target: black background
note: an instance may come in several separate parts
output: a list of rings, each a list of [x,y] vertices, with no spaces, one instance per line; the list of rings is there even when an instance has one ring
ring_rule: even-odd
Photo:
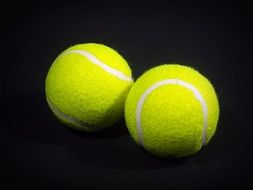
[[[0,135],[1,149],[1,186],[7,185],[5,189],[10,189],[14,187],[40,189],[101,189],[105,188],[120,189],[167,189],[171,188],[206,189],[238,187],[249,190],[252,183],[252,144],[252,124],[250,120],[252,99],[251,68],[250,43],[249,39],[251,32],[250,5],[242,2],[223,1],[218,3],[194,2],[157,2],[108,2],[90,1],[68,2],[33,2],[19,3],[11,1],[8,6],[2,6],[1,18],[3,37],[1,47],[1,80],[3,81],[1,91],[3,110]],[[87,42],[103,43],[118,50],[128,61],[133,71],[134,79],[138,78],[143,72],[152,67],[164,63],[179,63],[194,67],[211,80],[218,94],[220,103],[220,117],[217,132],[211,142],[198,153],[189,157],[180,159],[161,159],[151,156],[133,142],[128,133],[123,119],[116,125],[100,132],[91,134],[76,132],[66,128],[58,122],[49,109],[45,100],[44,85],[46,74],[55,57],[63,50],[72,45]]]

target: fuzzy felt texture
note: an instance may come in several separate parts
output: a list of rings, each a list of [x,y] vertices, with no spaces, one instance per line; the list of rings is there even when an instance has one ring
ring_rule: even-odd
[[[166,85],[158,88],[151,92],[147,97],[144,103],[141,114],[141,123],[143,135],[143,144],[145,149],[152,154],[162,157],[171,156],[180,157],[192,154],[200,150],[202,142],[203,120],[203,115],[200,103],[194,96],[194,94],[188,89],[178,85]],[[159,81],[167,79],[179,79],[189,83],[196,87],[203,97],[207,105],[208,111],[207,124],[207,133],[206,140],[208,143],[215,132],[219,115],[219,109],[218,100],[214,89],[210,82],[206,78],[196,71],[188,67],[174,64],[170,65],[162,65],[154,68],[144,73],[136,82],[131,89],[127,98],[125,106],[125,116],[128,129],[134,140],[139,144],[136,122],[136,108],[142,94],[152,85]]]
[[[125,100],[129,90],[133,83],[133,81],[124,81],[107,72],[100,67],[94,64],[87,58],[78,54],[72,53],[59,56],[53,63],[47,75],[45,87],[47,100],[49,100],[52,107],[56,108],[59,112],[80,122],[76,123],[63,117],[52,110],[57,117],[59,119],[67,125],[81,130],[90,131],[98,130],[108,126],[112,125],[116,122],[123,116]],[[98,44],[89,43],[85,44],[76,45],[67,49],[63,53],[70,50],[84,50],[90,53],[105,64],[120,71],[131,78],[131,70],[122,56],[112,49],[106,46]],[[77,123],[84,123],[88,125],[83,126]],[[92,126],[97,126],[93,128]]]

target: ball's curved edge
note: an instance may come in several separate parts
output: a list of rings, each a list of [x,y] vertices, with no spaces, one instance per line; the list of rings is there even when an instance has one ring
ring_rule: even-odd
[[[125,103],[125,113],[126,123],[129,131],[131,135],[135,142],[141,146],[148,152],[156,156],[164,158],[171,157],[177,158],[186,157],[197,153],[200,149],[197,150],[193,152],[179,155],[175,155],[165,154],[164,155],[156,154],[153,152],[148,151],[139,141],[138,135],[136,131],[136,127],[133,123],[135,122],[129,120],[133,120],[133,109],[134,105],[129,105],[127,104],[132,104],[137,105],[136,101],[130,100],[130,99],[134,98],[135,95],[131,94],[134,93],[131,91],[136,90],[136,88],[132,88],[129,93]],[[145,75],[147,75],[150,71],[155,69],[156,70],[160,69],[165,66],[176,66],[180,69],[181,68],[185,69],[186,68],[198,75],[200,75],[204,79],[202,83],[202,87],[204,83],[205,84],[209,84],[204,88],[205,90],[209,88],[210,91],[211,90],[210,94],[209,92],[204,92],[205,94],[204,100],[207,101],[205,97],[207,96],[212,96],[216,100],[217,98],[217,102],[215,101],[209,101],[209,104],[213,102],[213,103],[218,104],[214,106],[215,110],[213,111],[218,112],[217,118],[213,116],[215,120],[218,120],[210,125],[213,127],[214,133],[218,124],[219,116],[219,112],[220,108],[218,100],[217,94],[211,82],[203,75],[197,70],[194,68],[187,66],[179,64],[163,64],[151,69],[150,69],[146,71],[136,80],[135,84],[141,84],[137,81]],[[206,130],[204,134],[205,137],[203,142],[202,140],[202,146],[206,145],[209,141],[212,138],[213,134],[209,135],[208,139],[207,137]],[[199,89],[200,93],[202,94],[203,89]],[[146,84],[142,84],[146,87],[147,83]],[[132,118],[132,119],[127,118],[128,116]],[[140,93],[141,90],[137,89]],[[184,78],[181,80],[185,80]]]
[[[84,60],[91,65],[99,70],[99,74],[94,75],[96,77],[99,79],[100,84],[104,85],[105,81],[103,76],[100,74],[102,70],[109,78],[106,82],[111,85],[106,89],[110,89],[106,95],[109,98],[105,100],[103,98],[97,99],[106,102],[110,102],[109,99],[114,100],[112,97],[107,95],[115,92],[119,86],[125,92],[127,91],[123,89],[125,84],[127,90],[128,88],[127,86],[131,87],[134,81],[133,81],[131,69],[129,65],[122,55],[112,48],[107,46],[103,44],[95,43],[85,43],[83,44],[77,44],[70,47],[65,50],[61,53],[57,57],[52,64],[48,72],[46,79],[47,80],[49,73],[52,68],[56,68],[55,71],[57,71],[57,64],[64,62],[66,57],[71,61],[72,58],[76,58],[80,60]],[[72,114],[72,110],[63,108],[59,105],[63,104],[67,105],[64,99],[60,101],[61,103],[58,102],[58,97],[54,97],[57,95],[61,95],[51,91],[50,93],[46,93],[47,97],[47,101],[50,108],[54,115],[65,125],[72,128],[83,131],[88,132],[98,131],[110,126],[111,126],[118,121],[117,115],[120,111],[117,110],[113,107],[105,107],[116,104],[111,100],[112,104],[107,104],[101,106],[104,110],[100,113],[105,114],[99,117],[100,121],[98,121],[91,119],[93,116],[86,117],[85,113],[81,113],[84,115],[76,114],[77,113]],[[70,104],[67,106],[88,110],[84,104],[81,108],[78,105],[72,106],[74,104]],[[117,85],[113,84],[110,80],[114,80],[115,78],[121,80],[117,80]],[[65,83],[58,79],[62,76],[67,76],[63,74],[59,78],[54,79],[61,82],[60,86]],[[100,93],[101,88],[96,88],[99,89],[96,95]],[[100,107],[93,102],[94,107]],[[54,87],[54,80],[52,86],[48,91]],[[124,83],[123,87],[120,83]],[[84,89],[89,92],[89,89]],[[56,67],[52,67],[53,64]],[[96,78],[90,78],[94,80]],[[47,84],[46,86],[46,90],[47,92]],[[87,86],[86,84],[81,86]],[[118,100],[117,96],[115,99]],[[72,73],[71,77],[74,75]],[[76,101],[72,101],[72,103]],[[115,106],[118,108],[119,106]],[[109,117],[114,116],[111,118]]]

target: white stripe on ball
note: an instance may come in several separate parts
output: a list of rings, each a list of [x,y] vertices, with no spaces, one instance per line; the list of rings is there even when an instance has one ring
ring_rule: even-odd
[[[127,81],[131,81],[133,80],[130,75],[130,77],[126,75],[120,71],[113,68],[104,63],[98,59],[93,55],[87,51],[83,50],[70,50],[65,52],[61,55],[72,54],[70,53],[78,54],[85,57],[91,61],[94,64],[100,67],[109,73],[113,75],[122,80]]]
[[[136,121],[137,131],[139,143],[143,146],[143,135],[141,123],[141,118],[142,108],[145,101],[148,95],[158,88],[165,85],[178,85],[186,88],[192,92],[197,100],[199,101],[202,107],[203,117],[204,122],[203,120],[202,140],[202,146],[206,144],[207,127],[208,123],[207,117],[208,115],[208,110],[207,105],[203,97],[196,87],[195,87],[191,84],[179,79],[167,79],[158,82],[149,87],[142,95],[137,104],[136,115]]]

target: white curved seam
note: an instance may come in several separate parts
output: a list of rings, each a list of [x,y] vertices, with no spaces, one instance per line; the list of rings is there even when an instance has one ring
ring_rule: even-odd
[[[55,107],[47,97],[47,101],[49,106],[54,113],[60,117],[65,119],[72,123],[73,123],[79,126],[80,128],[84,127],[84,125],[83,127],[84,123],[74,118],[63,113],[56,108]]]
[[[196,87],[195,87],[191,84],[179,79],[167,79],[158,82],[149,87],[142,95],[137,104],[136,115],[136,121],[137,131],[139,142],[142,146],[144,145],[143,142],[143,135],[141,123],[141,116],[142,108],[147,97],[153,91],[158,88],[165,85],[178,85],[186,88],[192,92],[197,100],[200,102],[202,108],[203,116],[203,121],[202,140],[202,146],[206,144],[207,127],[208,123],[207,117],[208,113],[208,110],[207,105],[203,97]]]
[[[87,58],[88,59],[94,64],[100,67],[109,73],[113,75],[122,80],[127,81],[132,81],[132,78],[126,75],[120,71],[113,68],[109,66],[102,62],[93,55],[90,53],[84,50],[70,50],[65,52],[61,55],[72,54],[70,53],[78,54]]]

